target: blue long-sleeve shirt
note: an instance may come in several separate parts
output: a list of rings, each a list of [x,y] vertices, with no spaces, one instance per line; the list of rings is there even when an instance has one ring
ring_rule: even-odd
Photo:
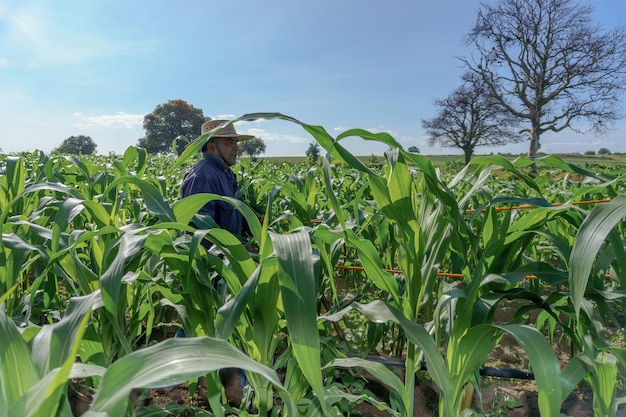
[[[226,166],[223,160],[207,153],[203,153],[203,159],[185,173],[181,186],[181,197],[186,197],[193,194],[202,193],[211,193],[231,197],[235,197],[238,187],[236,176],[229,167]],[[236,210],[234,206],[226,202],[216,201],[211,201],[199,210],[199,213],[211,216],[218,226],[238,236],[242,234],[242,215]]]

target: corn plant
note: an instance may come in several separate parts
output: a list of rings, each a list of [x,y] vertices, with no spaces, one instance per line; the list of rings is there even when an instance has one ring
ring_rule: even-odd
[[[509,265],[500,265],[496,267],[493,263],[496,260],[501,263],[501,255],[503,248],[502,243],[506,243],[508,232],[505,231],[498,235],[493,234],[498,228],[493,226],[490,228],[495,239],[489,237],[489,240],[483,240],[485,246],[490,244],[491,250],[481,250],[477,252],[476,238],[471,238],[472,233],[470,228],[463,229],[462,225],[465,224],[457,210],[455,219],[460,219],[457,226],[465,236],[470,236],[470,251],[465,253],[476,258],[474,266],[468,264],[467,274],[467,278],[473,285],[471,286],[472,290],[469,294],[461,298],[461,304],[463,307],[459,309],[462,313],[457,315],[457,322],[451,327],[455,329],[450,335],[448,341],[448,366],[452,366],[452,370],[459,365],[453,365],[458,358],[469,358],[461,353],[465,345],[474,347],[481,346],[481,353],[472,357],[478,359],[470,365],[469,369],[476,369],[480,364],[492,346],[495,341],[495,333],[493,329],[487,330],[481,330],[481,327],[472,327],[471,317],[476,315],[473,312],[474,306],[478,300],[478,289],[483,286],[476,283],[480,281],[473,281],[472,276],[484,276],[495,268],[497,273],[504,269],[519,267],[523,259],[518,255],[506,263],[509,263],[517,258],[516,262]],[[527,352],[533,361],[541,363],[540,368],[547,371],[544,375],[540,377],[540,407],[544,415],[557,415],[561,398],[561,391],[558,385],[550,384],[550,380],[558,379],[558,367],[556,359],[553,354],[550,355],[551,350],[548,343],[544,341],[541,348],[547,353]],[[411,206],[406,206],[406,201],[411,201],[405,197],[407,194],[402,195],[402,197],[392,197],[391,193],[386,193],[387,186],[381,186],[377,201],[382,208],[388,207],[395,198],[402,204],[405,204],[404,210],[398,210],[400,214],[394,213],[391,209],[387,209],[388,216],[394,218],[400,219],[399,223],[403,226],[404,231],[411,230],[411,221],[405,217],[415,212],[415,208]],[[321,128],[304,126],[305,128],[314,134],[320,143],[336,157],[341,158],[345,161],[353,162],[355,167],[367,171],[358,161],[338,145],[338,141],[342,136],[338,137],[336,141],[331,139]],[[454,389],[448,392],[450,402],[447,402],[444,395],[442,413],[453,415],[460,411],[460,406],[459,399],[462,387],[472,372],[468,374],[460,374],[452,373],[450,376],[451,380],[455,380]],[[517,337],[521,344],[526,344],[530,350],[535,345],[537,340],[543,340],[541,335],[535,331],[522,328],[511,327],[507,329]],[[504,250],[509,250],[511,254],[516,254],[523,253],[522,248],[527,247],[532,240],[532,234],[535,232],[530,232],[525,229],[524,234],[519,234],[515,240],[510,240],[510,245],[504,245]],[[428,190],[438,196],[445,202],[450,202],[447,207],[451,207],[453,201],[456,208],[456,201],[451,199],[449,193],[444,193],[446,188],[440,184],[435,176],[429,176],[428,179],[433,186]],[[394,297],[395,288],[390,279],[381,279],[382,285],[389,291],[391,296]],[[356,134],[365,138],[373,139],[375,135],[360,131],[345,132],[343,137]],[[409,356],[411,359],[407,361],[407,374],[412,375],[413,368],[410,363],[415,363],[415,356],[411,357],[411,346],[409,346]],[[400,310],[407,316],[412,323],[415,319],[415,312],[411,312],[410,308],[401,308]],[[406,269],[410,271],[413,265],[418,264],[417,262],[409,264],[401,262],[410,257],[410,254],[404,253],[405,259],[399,259],[400,265],[406,265]],[[398,182],[395,187],[389,187],[390,191],[396,192],[400,195],[407,187],[396,187],[403,182]],[[533,188],[537,189],[530,179],[519,174],[517,175],[523,179]],[[469,329],[473,329],[469,334],[479,334],[488,336],[476,336],[463,339]],[[419,276],[415,280],[417,289],[423,290]],[[529,225],[536,225],[538,219],[540,224],[544,224],[546,220],[541,220],[535,216],[535,220]],[[370,185],[379,181],[375,176],[370,174]],[[480,340],[488,340],[480,346],[475,344],[476,337]],[[416,242],[414,237],[408,235],[407,242]],[[491,213],[491,218],[495,220],[495,216],[493,210],[488,210],[487,213]],[[379,136],[380,141],[390,141],[389,138]],[[503,164],[507,168],[514,171],[514,168],[508,164]],[[373,272],[372,276],[381,276],[381,272]],[[340,217],[339,222],[345,227],[345,223]],[[415,243],[410,247],[413,249],[418,247]],[[544,198],[543,206],[549,205]],[[397,167],[392,160],[390,165]],[[410,380],[406,384],[410,389]],[[403,177],[397,176],[399,181]],[[418,163],[418,167],[420,161],[413,161]],[[394,174],[399,171],[392,171]],[[510,217],[506,220],[510,222]],[[463,318],[463,320],[458,320],[458,318]],[[390,178],[394,179],[393,174]],[[405,180],[404,183],[410,183]],[[410,408],[406,411],[410,412]]]
[[[623,309],[624,231],[623,172],[599,174],[553,157],[509,161],[499,156],[479,157],[456,173],[442,172],[425,157],[404,152],[392,136],[352,128],[333,139],[323,127],[308,125],[283,114],[245,114],[240,120],[276,118],[299,124],[328,152],[320,166],[275,167],[264,161],[242,161],[238,168],[242,183],[240,201],[208,194],[178,199],[180,176],[207,136],[190,144],[177,159],[163,158],[158,166],[143,150],[131,147],[120,157],[76,157],[36,153],[5,158],[0,165],[0,303],[4,303],[2,326],[9,336],[1,346],[3,359],[14,353],[24,356],[25,377],[15,385],[4,382],[16,372],[8,360],[0,361],[2,404],[7,415],[68,414],[66,391],[69,378],[87,378],[96,393],[88,415],[133,415],[128,399],[130,389],[168,385],[206,375],[212,414],[228,414],[216,370],[232,366],[246,370],[251,395],[238,414],[341,415],[360,401],[367,401],[395,416],[413,415],[414,378],[423,361],[441,390],[440,415],[460,415],[473,388],[478,386],[478,369],[505,332],[511,334],[527,353],[538,383],[541,416],[558,415],[560,403],[583,378],[593,387],[595,413],[612,416],[621,400],[614,389],[617,375],[624,372],[625,352],[606,341],[602,326],[619,323],[618,309]],[[250,225],[250,238],[242,241],[196,213],[212,199],[235,205]],[[394,389],[388,405],[370,395],[345,391],[340,380],[344,368],[363,368]],[[343,147],[340,141],[351,136],[382,142],[391,148],[381,166],[368,167]],[[406,372],[402,380],[379,363],[346,356],[380,348],[404,359]],[[345,297],[337,288],[337,264],[362,266],[361,284]],[[572,343],[573,360],[561,371],[549,344],[559,328]],[[158,342],[153,339],[156,326],[184,328],[188,337]],[[512,300],[520,307],[512,323],[493,323],[501,304]],[[559,183],[523,173],[529,164],[563,176]],[[458,282],[442,282],[439,271],[460,272]],[[594,208],[581,200],[614,200]],[[267,168],[271,172],[262,178],[251,176]],[[527,321],[534,310],[540,312],[535,322]],[[284,370],[283,382],[276,375]]]

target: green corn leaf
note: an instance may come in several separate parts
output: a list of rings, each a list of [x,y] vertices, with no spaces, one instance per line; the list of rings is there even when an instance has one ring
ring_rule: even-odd
[[[363,172],[370,173],[374,173],[358,159],[349,152],[340,144],[330,136],[324,128],[320,126],[307,125],[303,125],[303,128],[313,136],[316,140],[329,154],[329,160],[331,155],[334,157],[346,162],[351,166]]]
[[[391,148],[401,148],[401,146],[390,134],[385,132],[373,133],[363,129],[351,129],[343,132],[337,136],[337,141],[341,140],[348,137],[358,137],[362,138],[366,140],[371,140],[383,143],[387,145]]]
[[[102,228],[106,226],[111,225],[111,216],[101,204],[91,200],[84,200],[83,204],[90,216],[92,220],[96,223],[99,228]]]
[[[0,211],[0,225],[5,224],[8,217],[11,213],[11,207],[20,200],[31,194],[41,191],[53,191],[69,195],[80,200],[84,200],[84,198],[80,193],[80,192],[73,188],[60,183],[36,183],[23,189],[23,191],[8,202],[7,207]],[[0,249],[2,249],[1,245]]]
[[[558,417],[560,414],[560,410],[562,398],[562,385],[557,381],[560,381],[560,373],[559,362],[550,344],[538,330],[529,326],[523,325],[512,324],[508,325],[494,325],[494,326],[511,334],[517,341],[528,356],[530,364],[533,370],[538,390],[538,405],[542,417]]]
[[[252,299],[256,288],[261,270],[261,266],[259,266],[248,280],[232,298],[218,310],[216,320],[216,335],[221,338],[226,340],[230,337],[236,326],[240,321],[246,306]]]
[[[466,384],[485,362],[487,356],[493,348],[495,344],[494,329],[491,325],[483,324],[467,329],[456,345],[450,342],[447,352],[449,374],[454,387],[454,392],[453,396],[450,400],[455,402],[454,408],[458,413],[464,390]]]
[[[175,169],[181,166],[190,158],[197,154],[201,149],[204,144],[210,138],[212,131],[206,134],[189,143],[181,154],[177,159],[171,169]],[[252,121],[260,119],[265,119],[269,120],[276,119],[281,119],[286,120],[303,125],[303,123],[294,118],[280,113],[272,112],[262,112],[258,113],[249,113],[233,119],[227,124],[232,124],[238,121]],[[213,130],[219,130],[217,128]]]
[[[353,231],[349,230],[342,232],[333,231],[319,226],[314,233],[315,237],[321,239],[326,242],[331,243],[340,238],[345,238],[348,246],[358,249],[359,258],[369,279],[379,288],[390,293],[394,300],[399,305],[403,305],[397,280],[393,274],[385,271],[380,258],[378,251],[371,241],[357,237]]]
[[[578,355],[571,359],[570,359],[561,372],[561,389],[562,395],[561,402],[565,401],[566,399],[577,385],[583,380],[590,370],[590,365],[584,361],[582,355]]]
[[[9,200],[10,200],[19,195],[24,189],[26,177],[26,172],[24,168],[24,159],[20,157],[7,156],[6,161],[6,168],[5,173],[7,180],[9,195]]]
[[[144,243],[149,236],[127,233],[122,236],[120,242],[119,249],[114,259],[100,278],[101,282],[102,296],[106,310],[117,317],[118,304],[121,290],[122,280],[125,272],[124,267],[129,258],[140,253],[144,247]]]
[[[405,415],[408,408],[406,403],[410,400],[406,389],[399,377],[381,363],[374,362],[359,358],[336,358],[323,368],[329,368],[336,367],[349,368],[356,367],[364,369],[386,386],[390,387],[390,391],[398,394],[402,402],[401,404],[403,408],[402,410],[398,410],[401,415]]]
[[[57,405],[48,401],[51,397],[58,403],[60,400],[60,396],[54,396],[49,394],[49,389],[54,386],[54,381],[60,369],[56,368],[33,383],[28,391],[22,395],[19,399],[12,404],[7,413],[2,415],[8,417],[28,417],[37,415],[47,416],[56,415]]]
[[[323,161],[324,169],[324,181],[326,186],[327,192],[327,196],[329,200],[338,222],[344,230],[346,227],[346,216],[339,202],[332,185],[331,175],[330,158],[330,154],[327,154]]]
[[[617,408],[615,402],[618,370],[616,357],[607,351],[600,351],[595,359],[593,366],[593,371],[587,374],[585,378],[592,388],[593,392],[593,404],[594,414],[598,416],[615,417]]]
[[[0,306],[8,299],[19,286],[21,282],[17,282],[5,292],[1,294],[0,295]]]
[[[327,411],[325,402],[321,370],[320,343],[317,325],[317,284],[312,261],[312,249],[309,235],[304,230],[290,234],[279,234],[270,232],[270,237],[272,241],[279,265],[278,273],[281,289],[282,302],[285,310],[285,316],[294,355],[304,375],[316,394],[322,407]]]
[[[106,194],[119,185],[126,184],[132,184],[139,188],[142,194],[144,202],[147,208],[161,217],[164,221],[176,221],[174,213],[170,205],[161,193],[159,189],[149,182],[132,176],[126,176],[115,179],[105,190],[105,194]]]
[[[576,236],[572,250],[570,260],[569,285],[572,301],[575,311],[578,317],[585,293],[590,274],[597,255],[606,238],[614,228],[626,215],[626,196],[619,196],[610,202],[596,206],[583,222]]]
[[[50,243],[53,252],[57,251],[61,235],[67,228],[71,221],[83,211],[84,207],[81,200],[73,198],[68,198],[63,201],[58,210],[54,218],[53,233],[52,239]]]
[[[76,352],[76,341],[81,341],[85,326],[85,317],[93,309],[102,306],[102,300],[98,291],[85,296],[71,298],[65,315],[60,321],[43,327],[31,342],[31,352],[33,360],[37,367],[39,374],[43,375],[55,368],[62,366],[68,358],[74,359]]]
[[[521,172],[517,169],[519,165],[520,157],[515,162],[511,162],[501,155],[492,155],[490,156],[478,156],[472,159],[470,163],[472,165],[478,165],[480,170],[491,164],[500,166],[510,173],[521,179],[526,185],[540,193],[541,191],[535,181],[529,176]]]
[[[15,417],[48,417],[56,410],[65,391],[65,387],[72,371],[76,356],[90,313],[90,308],[81,315],[82,309],[75,309],[67,314],[61,321],[53,325],[45,326],[37,335],[33,341],[35,345],[46,345],[49,349],[48,355],[51,360],[47,363],[58,362],[60,367],[42,371],[43,379],[36,384],[11,407],[11,414]],[[53,330],[45,332],[51,326]],[[44,341],[40,339],[49,339]]]
[[[193,194],[175,202],[172,206],[175,218],[179,223],[188,224],[192,221],[197,212],[212,199],[211,194]]]
[[[560,169],[567,172],[573,172],[582,176],[604,180],[608,178],[571,163],[565,161],[557,155],[552,154],[536,158],[532,160],[524,156],[518,157],[514,163],[517,166],[528,166],[538,161],[548,166]]]
[[[380,301],[376,301],[366,304],[355,303],[354,307],[363,314],[370,320],[376,323],[394,322],[402,326],[408,340],[420,348],[424,353],[428,366],[428,372],[433,379],[442,390],[442,395],[452,398],[453,392],[453,386],[447,371],[445,362],[439,351],[439,348],[432,337],[424,327],[405,318],[399,311],[388,305]]]
[[[259,350],[259,360],[265,364],[270,364],[274,362],[274,358],[278,336],[278,322],[283,316],[284,309],[281,298],[280,283],[278,274],[279,268],[277,259],[271,255],[262,260],[260,274],[255,294],[251,320],[254,347]],[[272,239],[268,235],[268,240]]]
[[[288,416],[297,416],[297,411],[288,394],[282,386],[275,371],[252,360],[224,340],[205,337],[199,338],[179,338],[169,339],[156,345],[129,354],[110,365],[104,374],[90,408],[83,417],[100,417],[104,416],[115,417],[125,415],[129,394],[133,388],[155,388],[174,385],[219,369],[235,367],[260,374],[275,386],[281,394]]]
[[[198,211],[209,202],[214,200],[226,202],[233,205],[244,217],[248,223],[251,232],[256,241],[260,242],[262,238],[262,229],[258,218],[252,209],[240,200],[234,198],[221,196],[215,194],[205,193],[188,196],[173,204],[173,210],[174,216],[179,223],[187,224],[191,222]]]
[[[137,164],[136,173],[137,176],[142,176],[145,171],[147,167],[147,157],[148,155],[146,149],[138,147],[134,147],[130,146],[132,147],[128,147],[124,153],[123,157],[124,167],[130,167],[135,160],[137,160]]]
[[[242,286],[255,272],[257,265],[253,260],[250,253],[236,237],[226,230],[217,229],[210,229],[206,234],[209,240],[217,245],[230,261],[230,269],[235,272],[239,282],[233,282],[227,279],[230,290],[234,293],[238,292]],[[221,275],[228,273],[222,263],[214,266],[218,274]],[[197,231],[196,234],[201,233],[201,231]]]
[[[9,408],[34,385],[39,381],[40,377],[33,361],[29,350],[25,342],[14,323],[6,314],[4,310],[4,305],[0,305],[0,344],[0,415],[5,416],[9,415]]]

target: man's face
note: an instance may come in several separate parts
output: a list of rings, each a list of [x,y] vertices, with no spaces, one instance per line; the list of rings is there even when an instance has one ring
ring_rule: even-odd
[[[215,140],[214,147],[215,151],[211,153],[215,156],[223,159],[226,165],[230,167],[236,163],[237,154],[239,150],[238,141],[236,138],[232,138],[216,137]]]

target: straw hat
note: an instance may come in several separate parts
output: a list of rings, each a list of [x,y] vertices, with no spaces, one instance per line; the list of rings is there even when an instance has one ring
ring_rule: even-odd
[[[240,141],[245,141],[253,139],[255,137],[252,135],[246,135],[237,133],[233,124],[229,124],[217,130],[210,137],[215,137],[236,138]],[[230,122],[227,120],[209,120],[211,121],[204,122],[201,127],[201,135],[204,135],[217,128],[224,124]]]

